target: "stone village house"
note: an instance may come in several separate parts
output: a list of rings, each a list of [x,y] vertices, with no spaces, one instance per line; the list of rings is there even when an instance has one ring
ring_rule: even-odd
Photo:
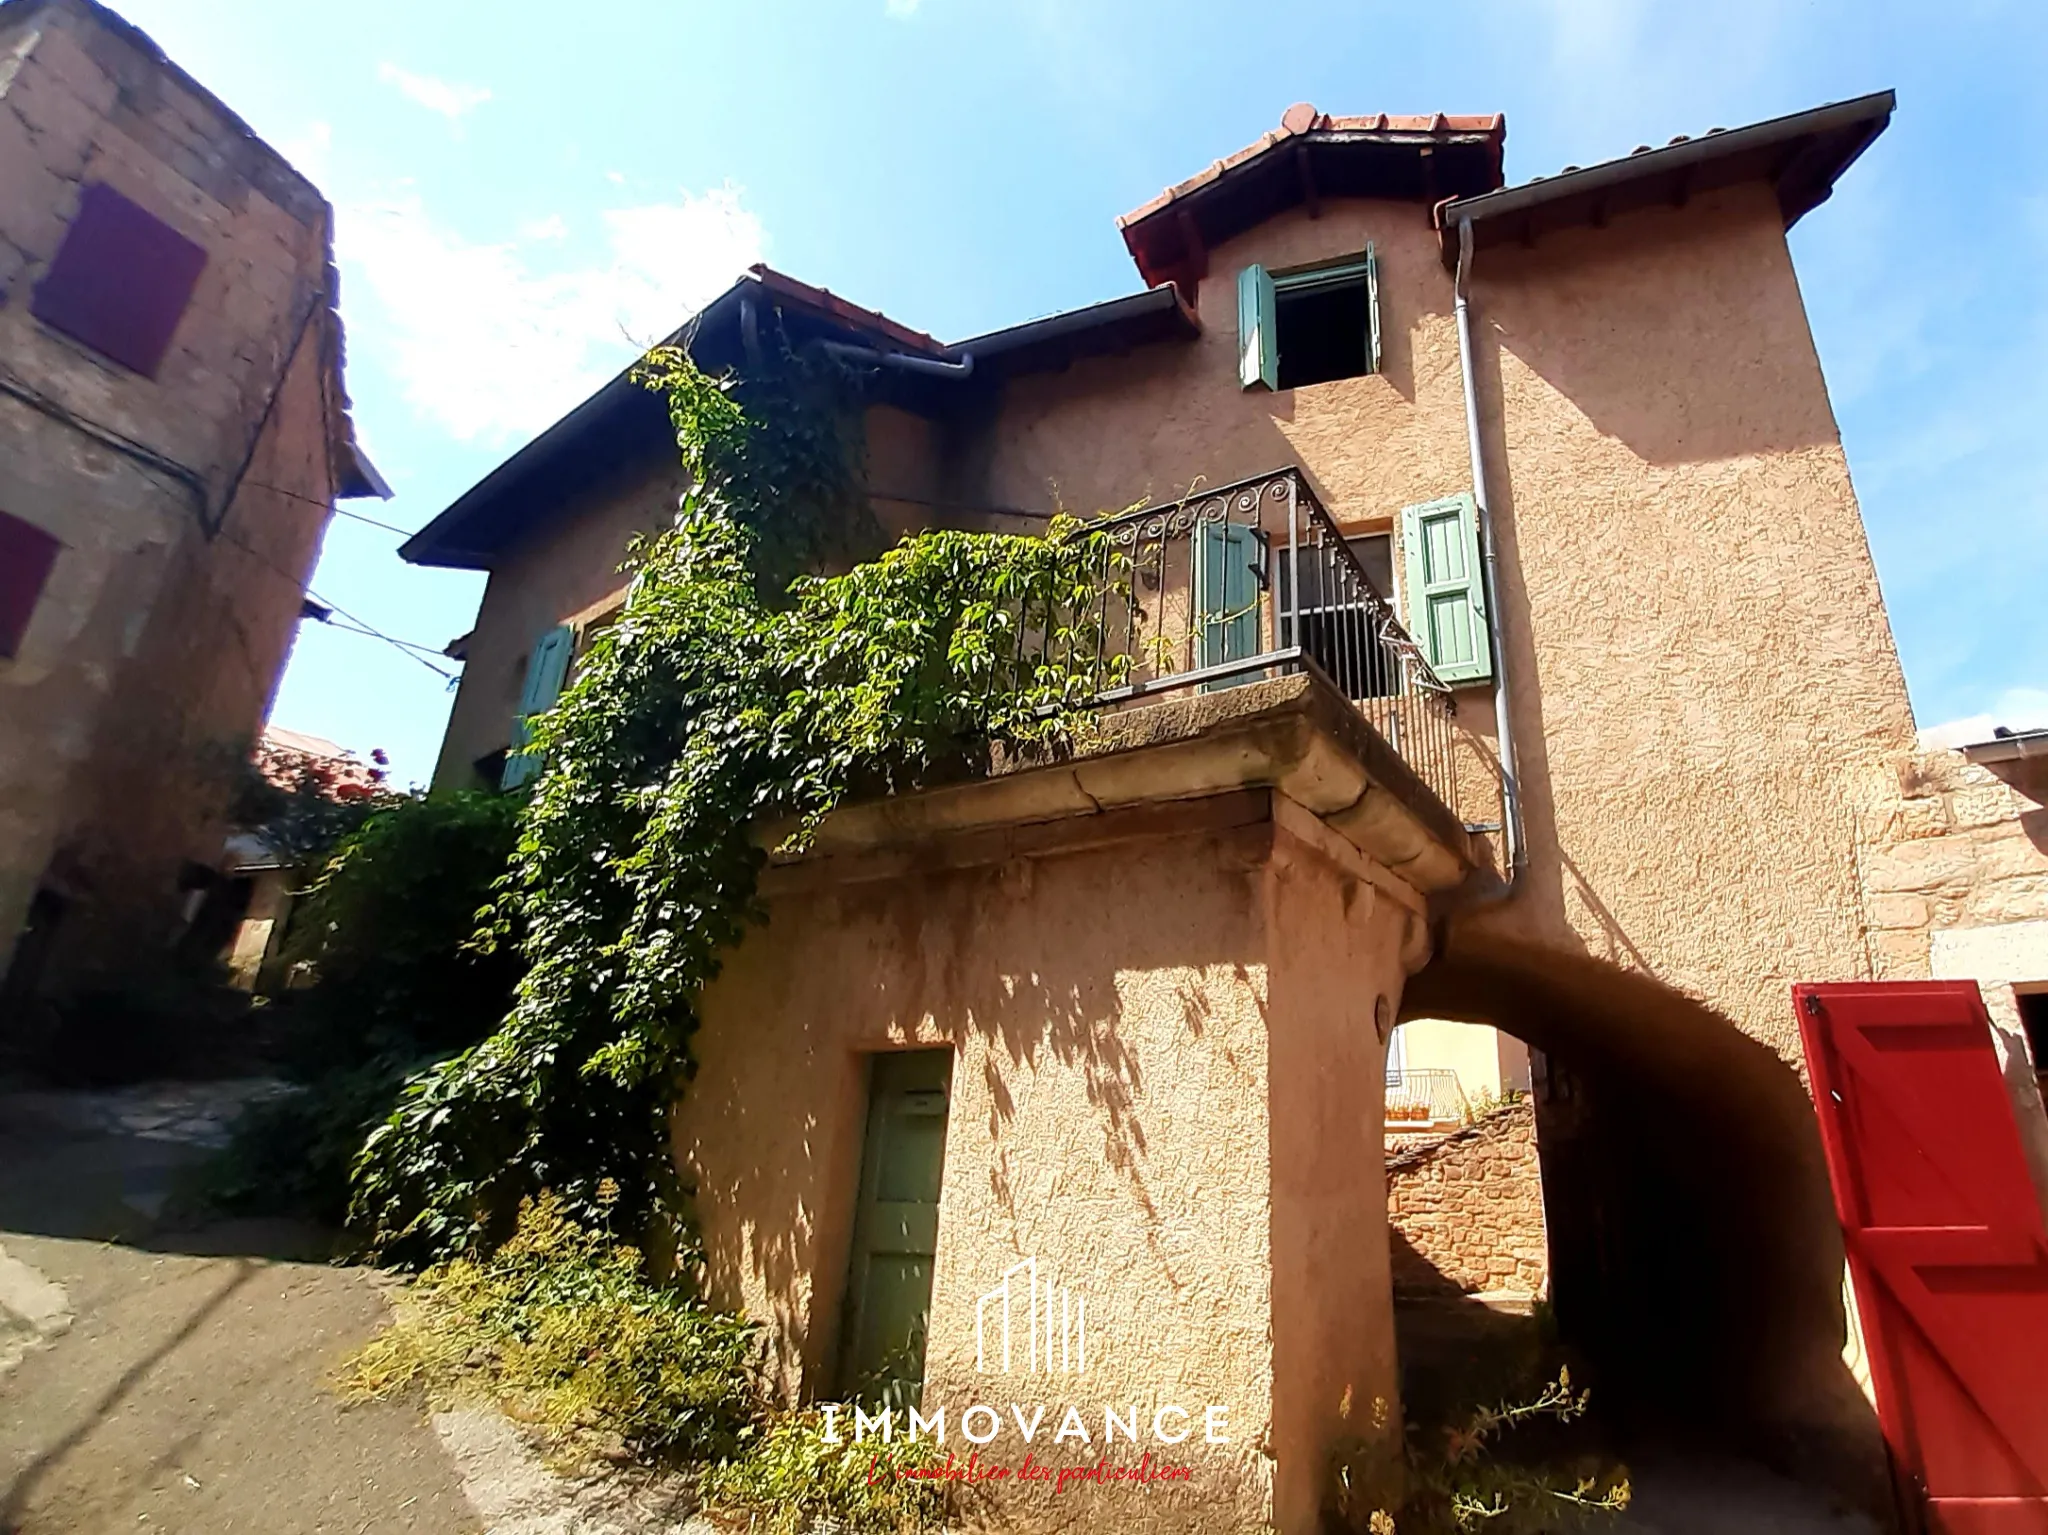
[[[1885,129],[1887,92],[1504,188],[1500,117],[1331,117],[1310,108],[1119,221],[1144,291],[950,345],[761,267],[698,316],[689,341],[707,368],[738,367],[772,326],[869,371],[868,481],[888,529],[1033,529],[1052,508],[1147,507],[1113,524],[1133,562],[1132,607],[1112,615],[1138,676],[1076,760],[1003,762],[984,779],[839,811],[809,854],[768,871],[769,925],[741,946],[708,1000],[699,1074],[675,1118],[675,1152],[697,1190],[713,1293],[770,1324],[783,1385],[806,1399],[867,1389],[953,1415],[980,1401],[1194,1413],[1177,1446],[1197,1481],[1077,1516],[1150,1528],[1313,1530],[1329,1452],[1398,1398],[1391,1276],[1432,1266],[1427,1239],[1389,1231],[1382,1116],[1388,1033],[1404,1017],[1490,1023],[1534,1049],[1549,1283],[1559,1322],[1631,1421],[1716,1425],[1802,1474],[1868,1501],[1884,1479],[1788,988],[1793,981],[1949,974],[2048,982],[2039,784],[1917,745],[1907,695],[1785,236]],[[620,378],[493,471],[405,546],[409,560],[489,572],[436,781],[501,781],[517,719],[554,699],[583,636],[618,609],[627,539],[666,522],[680,489],[663,410]],[[1996,995],[2018,1103],[2043,1146],[2014,992]],[[1444,1277],[1456,1289],[1543,1281],[1515,1265]],[[1224,1406],[1227,1444],[1200,1432],[1207,1404]]]
[[[329,208],[317,190],[140,32],[91,0],[5,0],[0,5],[0,975],[0,1018],[38,989],[124,967],[172,942],[216,876],[231,778],[266,718],[335,498],[385,493],[355,442],[347,410]]]

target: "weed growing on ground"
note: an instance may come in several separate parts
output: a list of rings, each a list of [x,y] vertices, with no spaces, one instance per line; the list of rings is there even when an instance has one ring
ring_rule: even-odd
[[[569,1220],[554,1196],[545,1194],[523,1206],[514,1235],[488,1258],[455,1260],[431,1267],[406,1289],[397,1320],[348,1363],[344,1385],[357,1396],[380,1397],[420,1384],[437,1401],[487,1395],[569,1452],[601,1453],[618,1443],[642,1459],[709,1460],[735,1456],[759,1414],[760,1395],[752,1369],[756,1332],[745,1320],[709,1308],[676,1287],[650,1282],[638,1251]]]
[[[854,1535],[892,1535],[940,1528],[946,1501],[944,1482],[899,1477],[898,1472],[943,1465],[943,1457],[929,1441],[828,1441],[822,1413],[801,1411],[770,1417],[740,1456],[707,1469],[699,1487],[707,1505],[747,1516],[749,1529],[763,1535],[795,1535],[818,1524]]]
[[[1447,1535],[1484,1530],[1496,1535],[1534,1535],[1577,1527],[1621,1513],[1630,1503],[1631,1487],[1623,1467],[1601,1464],[1597,1456],[1550,1445],[1544,1453],[1518,1458],[1501,1455],[1501,1440],[1513,1431],[1542,1421],[1564,1427],[1584,1420],[1591,1393],[1573,1389],[1568,1368],[1529,1399],[1480,1407],[1438,1434],[1412,1433],[1402,1466],[1395,1466],[1392,1442],[1385,1434],[1351,1441],[1333,1459],[1329,1501],[1330,1527],[1367,1535]],[[1384,1426],[1384,1402],[1375,1402],[1375,1426]],[[1398,1501],[1398,1519],[1388,1508]]]
[[[485,1398],[539,1432],[559,1459],[573,1466],[628,1455],[645,1463],[697,1469],[700,1495],[708,1505],[743,1516],[760,1535],[790,1535],[822,1519],[854,1535],[891,1535],[937,1528],[946,1503],[944,1483],[898,1478],[896,1471],[940,1462],[930,1443],[829,1442],[820,1413],[773,1411],[756,1370],[758,1330],[739,1317],[708,1307],[673,1284],[651,1281],[640,1253],[570,1219],[561,1200],[546,1193],[523,1204],[513,1236],[488,1257],[455,1259],[428,1269],[402,1291],[397,1319],[344,1367],[343,1390],[356,1398],[381,1398],[418,1386],[438,1405]]]

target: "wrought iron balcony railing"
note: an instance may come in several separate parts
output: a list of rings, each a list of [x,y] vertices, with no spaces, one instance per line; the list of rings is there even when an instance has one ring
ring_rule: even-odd
[[[1386,1072],[1385,1121],[1389,1129],[1415,1128],[1462,1124],[1470,1117],[1470,1106],[1455,1071],[1439,1068],[1391,1068]]]
[[[1101,695],[1105,704],[1186,689],[1211,690],[1303,670],[1318,671],[1359,708],[1394,750],[1451,811],[1459,813],[1452,698],[1299,471],[1289,468],[1196,494],[1170,505],[1136,509],[1091,523],[1089,530],[1106,534],[1117,571],[1103,582],[1101,605],[1088,627],[1102,654],[1102,675],[1118,680]]]

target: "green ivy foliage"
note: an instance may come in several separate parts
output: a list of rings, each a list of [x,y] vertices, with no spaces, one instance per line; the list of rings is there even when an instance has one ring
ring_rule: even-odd
[[[830,363],[784,353],[740,380],[707,378],[679,351],[651,356],[642,377],[666,393],[689,485],[673,529],[641,547],[625,610],[594,642],[571,685],[532,734],[548,766],[531,794],[497,916],[530,962],[505,1022],[482,1043],[416,1077],[355,1165],[355,1217],[387,1259],[419,1262],[489,1247],[506,1234],[521,1200],[550,1189],[574,1219],[636,1224],[655,1260],[674,1260],[682,1210],[666,1133],[667,1111],[685,1084],[703,991],[760,913],[755,884],[776,837],[795,850],[849,793],[899,792],[984,758],[992,741],[1058,743],[1073,735],[1095,693],[1124,679],[1104,670],[1094,625],[1103,581],[1122,577],[1108,540],[1064,519],[1041,538],[929,531],[837,576],[798,573],[828,567],[869,528],[858,453],[857,395],[824,374]]]

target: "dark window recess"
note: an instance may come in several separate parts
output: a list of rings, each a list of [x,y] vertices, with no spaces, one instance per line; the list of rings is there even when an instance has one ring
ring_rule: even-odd
[[[1399,653],[1381,639],[1373,611],[1357,597],[1353,583],[1337,563],[1334,552],[1304,551],[1300,556],[1302,583],[1299,642],[1350,699],[1398,696],[1403,682]],[[1373,588],[1391,610],[1392,536],[1378,533],[1345,540]],[[1283,611],[1292,611],[1290,565],[1284,544],[1276,544],[1273,552]]]
[[[472,765],[479,787],[494,792],[502,789],[509,748],[499,748],[474,760]]]
[[[1336,286],[1298,290],[1283,288],[1276,294],[1279,365],[1278,386],[1284,390],[1368,374],[1369,320],[1368,293],[1362,280]]]
[[[116,362],[146,376],[155,376],[207,259],[204,249],[107,185],[95,183],[84,188],[78,209],[48,272],[36,286],[30,308],[36,318]]]
[[[11,658],[16,655],[62,544],[52,534],[5,512],[0,512],[0,657]]]
[[[2048,1075],[2048,992],[2019,992],[2015,999],[2037,1073]]]

